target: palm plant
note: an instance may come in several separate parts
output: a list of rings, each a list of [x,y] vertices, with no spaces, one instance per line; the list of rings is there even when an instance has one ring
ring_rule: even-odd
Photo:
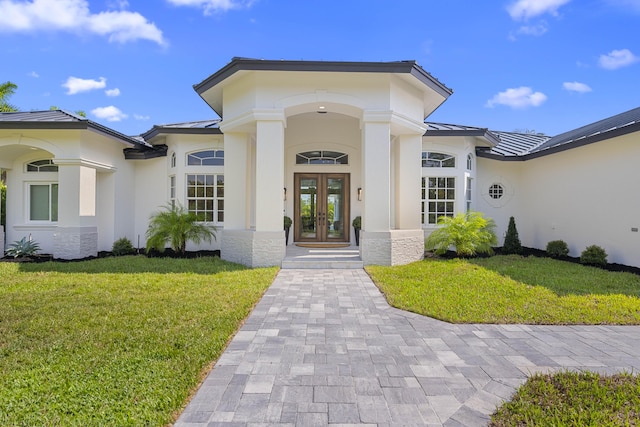
[[[210,242],[216,238],[216,227],[198,222],[197,216],[193,213],[187,211],[183,206],[177,204],[175,205],[166,205],[163,211],[157,212],[151,216],[148,229],[146,233],[147,239],[147,251],[153,249],[163,252],[168,243],[177,254],[184,255],[186,248],[186,243],[189,241],[199,244],[204,241]]]
[[[481,212],[470,211],[466,213],[460,213],[453,217],[447,217],[443,216],[438,219],[438,224],[440,227],[433,231],[426,241],[424,246],[429,250],[435,250],[435,254],[443,255],[450,247],[454,247],[458,256],[473,256],[479,253],[486,253],[491,254],[493,251],[492,246],[497,245],[497,237],[495,233],[495,222],[490,218],[485,218]]]
[[[13,105],[8,103],[8,98],[12,96],[17,88],[17,85],[9,81],[4,83],[0,83],[0,112],[15,112],[19,110]]]

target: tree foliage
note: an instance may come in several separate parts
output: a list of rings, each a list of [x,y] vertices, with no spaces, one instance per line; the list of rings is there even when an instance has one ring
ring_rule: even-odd
[[[174,205],[166,205],[162,211],[156,213],[151,216],[149,226],[146,233],[147,239],[147,251],[154,249],[163,252],[168,244],[177,253],[184,254],[186,250],[186,243],[189,241],[199,244],[204,241],[210,242],[216,238],[216,230],[215,226],[201,223],[197,221],[196,215],[187,211],[183,206],[178,204]]]
[[[14,112],[19,111],[17,107],[9,103],[8,99],[14,94],[17,88],[17,85],[9,81],[0,84],[0,112]]]
[[[509,222],[508,227],[503,246],[502,251],[503,254],[520,254],[522,251],[522,247],[521,243],[516,226],[514,217],[511,215]]]
[[[485,218],[481,212],[470,211],[466,213],[460,213],[453,217],[447,217],[443,216],[438,219],[438,224],[440,227],[433,231],[427,239],[425,243],[426,250],[435,250],[435,254],[444,254],[450,247],[454,247],[458,256],[471,256],[481,253],[493,253],[492,246],[497,245],[497,237],[495,233],[495,222],[490,218]]]

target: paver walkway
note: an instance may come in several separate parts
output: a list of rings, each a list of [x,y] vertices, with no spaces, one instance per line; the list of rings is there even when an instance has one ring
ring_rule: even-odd
[[[640,370],[640,328],[619,326],[453,325],[391,308],[363,270],[281,270],[274,282],[230,344],[178,421],[175,427],[252,426],[305,426],[365,424],[383,426],[486,426],[490,415],[503,400],[508,400],[514,391],[531,373],[570,369],[586,369],[605,373]]]

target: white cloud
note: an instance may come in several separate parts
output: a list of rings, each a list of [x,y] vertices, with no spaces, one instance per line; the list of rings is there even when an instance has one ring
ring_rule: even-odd
[[[237,9],[251,6],[255,0],[166,0],[171,4],[178,6],[187,6],[203,8],[206,15],[207,14],[219,11],[226,11],[232,9]]]
[[[550,14],[554,16],[558,16],[558,9],[562,6],[570,2],[572,0],[518,0],[511,4],[506,8],[513,20],[524,20],[545,14]]]
[[[494,97],[486,102],[485,106],[491,108],[497,105],[505,105],[516,109],[539,106],[546,101],[547,97],[546,95],[540,92],[535,92],[529,87],[522,86],[518,88],[510,88],[493,96]]]
[[[134,114],[134,119],[138,120],[145,121],[150,119],[150,116],[146,115],[144,115]]]
[[[541,36],[547,32],[548,30],[547,24],[545,22],[541,22],[536,25],[526,25],[519,28],[517,32],[520,34],[532,36]]]
[[[599,65],[603,68],[613,70],[626,66],[630,65],[640,60],[640,58],[634,55],[630,50],[626,49],[622,49],[620,50],[614,50],[605,55],[604,54],[599,57]]]
[[[106,80],[104,77],[100,77],[99,80],[83,79],[71,76],[67,80],[62,86],[68,89],[66,95],[71,95],[76,94],[81,92],[85,92],[98,89],[103,89],[106,85]]]
[[[575,82],[564,82],[562,87],[566,90],[575,92],[584,93],[590,92],[592,91],[591,87],[586,84],[573,81]]]
[[[152,23],[138,13],[124,10],[100,12],[96,14],[90,13],[88,0],[33,0],[29,1],[7,0],[0,0],[0,32],[36,32],[41,30],[91,33],[109,37],[109,41],[124,42],[143,39],[155,42],[161,45],[166,44],[161,31]],[[127,2],[120,2],[119,6],[126,6]]]
[[[28,72],[28,76],[35,78],[39,78],[40,76],[37,72],[33,71],[29,73]]]
[[[119,88],[115,88],[113,89],[109,89],[105,90],[105,94],[110,97],[116,97],[120,95],[120,91]]]
[[[128,116],[121,111],[121,110],[114,106],[109,106],[105,107],[100,107],[96,108],[91,111],[92,114],[100,119],[106,120],[110,122],[117,122],[127,118]]]

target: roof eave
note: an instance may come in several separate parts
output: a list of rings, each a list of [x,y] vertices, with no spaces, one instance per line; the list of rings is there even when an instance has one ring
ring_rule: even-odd
[[[155,126],[145,133],[140,136],[146,141],[147,141],[156,137],[163,134],[198,134],[202,135],[211,134],[222,134],[222,131],[218,128],[181,128],[171,127]]]

